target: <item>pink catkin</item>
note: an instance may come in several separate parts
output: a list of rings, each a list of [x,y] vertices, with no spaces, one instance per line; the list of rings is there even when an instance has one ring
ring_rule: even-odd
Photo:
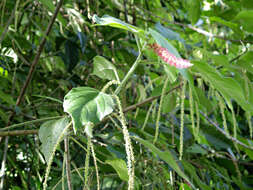
[[[180,69],[187,68],[193,66],[193,64],[191,64],[189,60],[187,60],[180,58],[175,57],[174,55],[169,52],[166,48],[162,47],[159,45],[155,43],[151,45],[150,46],[161,59],[170,65]]]

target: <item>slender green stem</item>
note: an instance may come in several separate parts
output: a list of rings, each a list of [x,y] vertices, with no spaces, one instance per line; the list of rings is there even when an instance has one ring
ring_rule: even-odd
[[[19,127],[32,124],[41,122],[49,120],[58,119],[64,117],[62,116],[54,116],[56,117],[51,117],[39,119],[25,122],[17,124],[12,125],[7,127],[1,128],[0,131],[3,131],[11,129],[18,127]]]
[[[138,65],[141,59],[142,52],[141,54],[141,52],[143,48],[144,48],[146,44],[145,43],[142,49],[139,43],[138,37],[136,36],[135,36],[138,48],[139,54],[137,58],[132,66],[123,80],[116,90],[115,93],[116,96],[121,90],[124,86],[130,77],[131,76]]]
[[[168,84],[169,78],[170,77],[167,77],[164,83],[164,85],[162,91],[160,102],[160,104],[158,110],[156,122],[155,136],[153,142],[153,144],[155,144],[157,140],[159,133],[159,125],[161,114],[162,108],[164,97],[166,93],[166,89]]]

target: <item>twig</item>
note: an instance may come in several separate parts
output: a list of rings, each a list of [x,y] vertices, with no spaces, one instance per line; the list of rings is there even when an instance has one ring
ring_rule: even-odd
[[[14,136],[27,135],[34,134],[38,134],[38,130],[16,130],[12,131],[6,131],[0,132],[0,137],[9,136]]]
[[[32,78],[32,75],[35,70],[37,64],[38,64],[40,56],[43,50],[44,46],[46,42],[46,39],[50,32],[52,28],[53,24],[55,21],[57,15],[64,0],[60,0],[60,2],[59,2],[47,28],[45,35],[42,40],[40,44],[36,55],[31,65],[28,75],[24,84],[18,97],[16,102],[16,106],[20,105],[20,103],[21,103],[27,88],[29,85]],[[15,114],[13,111],[9,119],[8,125],[9,125],[12,119]]]
[[[240,145],[248,149],[253,150],[253,147],[251,146],[249,146],[240,141],[233,137],[227,134],[224,130],[219,127],[219,125],[214,122],[207,116],[201,111],[200,110],[200,114],[212,125],[220,132],[226,137],[235,143]]]
[[[63,154],[66,154],[66,173],[67,179],[68,189],[71,190],[72,190],[71,180],[71,176],[70,161],[69,146],[69,140],[67,136],[66,136],[64,140],[65,153]]]

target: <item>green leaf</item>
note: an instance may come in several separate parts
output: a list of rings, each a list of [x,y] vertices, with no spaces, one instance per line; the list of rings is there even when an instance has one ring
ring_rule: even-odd
[[[105,116],[109,115],[113,111],[114,103],[112,98],[111,95],[106,94],[95,89],[88,87],[76,87],[78,88],[74,88],[64,97],[63,108],[64,106],[64,111],[71,115],[75,132],[79,129],[86,125],[86,124],[91,123],[95,124],[102,120]]]
[[[192,188],[190,188],[187,184],[181,183],[180,188],[179,190],[192,190]]]
[[[166,38],[170,40],[176,40],[180,42],[184,43],[184,39],[182,39],[178,33],[173,31],[173,30],[170,29],[161,25],[159,21],[158,23],[156,23],[155,27],[158,32]]]
[[[78,63],[79,61],[79,49],[78,45],[70,40],[68,40],[65,44],[65,52],[64,54],[62,53],[59,54],[63,60],[66,67],[69,72],[73,72],[72,71]]]
[[[127,166],[124,160],[120,159],[114,159],[112,160],[106,160],[105,162],[113,167],[116,171],[120,178],[121,179],[125,181],[128,181],[128,173]]]
[[[237,63],[236,66],[238,66],[244,69],[252,74],[253,74],[252,59],[253,61],[253,51],[250,51],[248,52],[241,57],[240,58]]]
[[[122,29],[135,33],[143,33],[145,32],[141,29],[132,25],[126,23],[118,19],[108,15],[105,15],[102,17],[101,18],[99,17],[95,14],[92,18],[93,21],[97,23],[97,25],[104,25],[113,27]]]
[[[5,112],[0,109],[0,117],[7,125],[8,121],[8,115],[5,113],[7,112]]]
[[[186,152],[198,154],[197,153],[204,155],[207,154],[207,151],[197,144],[193,144],[193,145],[187,148]]]
[[[239,85],[237,81],[232,78],[228,77],[224,77],[215,69],[206,63],[204,62],[194,61],[194,68],[196,69],[201,73],[202,77],[210,82],[214,88],[218,90],[224,97],[226,100],[233,99],[246,111],[250,111],[253,112],[253,106],[248,103],[245,99],[245,95],[244,95],[242,87]]]
[[[1,89],[0,91],[0,100],[9,104],[10,105],[15,105],[15,102],[10,94],[8,94],[4,93]]]
[[[41,3],[48,8],[51,13],[54,13],[55,9],[56,9],[53,3],[53,1],[49,0],[40,0]],[[62,16],[58,13],[57,16],[57,18],[65,27],[66,23],[66,22]]]
[[[157,155],[169,165],[176,173],[188,182],[193,186],[190,181],[188,177],[186,175],[181,169],[176,161],[170,151],[165,151],[163,152],[159,150],[159,149],[149,142],[143,139],[136,136],[133,136],[135,140],[139,141],[139,142],[147,148],[149,148],[153,153]]]
[[[5,77],[7,78],[8,76],[8,70],[0,66],[0,76]]]
[[[235,32],[238,34],[242,33],[242,31],[241,31],[239,26],[238,25],[238,24],[232,22],[226,21],[219,17],[209,17],[210,21],[217,22],[230,28]]]
[[[57,144],[61,141],[60,136],[61,138],[63,131],[64,133],[64,129],[68,126],[69,122],[67,117],[57,120],[53,120],[43,123],[39,130],[39,138],[42,143],[41,148],[41,150],[47,162],[48,162],[51,156],[55,154],[54,153],[56,149]]]
[[[191,21],[191,22],[193,25],[199,20],[201,11],[200,7],[201,5],[199,0],[187,0],[187,7],[188,15]]]
[[[175,109],[176,105],[176,98],[177,98],[174,93],[171,93],[167,94],[164,98],[162,109],[162,113],[167,114],[165,113],[170,113],[171,111]]]
[[[249,9],[253,9],[253,1],[251,0],[241,0],[241,3],[244,8]]]
[[[187,174],[191,176],[191,179],[193,179],[196,185],[197,183],[198,187],[200,187],[200,189],[211,190],[211,188],[200,180],[199,176],[198,176],[194,167],[187,161],[183,160],[182,163],[184,167],[185,172],[187,172]]]
[[[151,29],[150,27],[149,30],[150,33],[157,43],[158,44],[163,47],[165,48],[171,53],[175,56],[179,58],[181,57],[175,47],[170,44],[167,39],[160,34],[156,31]]]
[[[252,23],[253,17],[253,10],[245,10],[240,12],[236,15],[236,16],[234,20],[242,25],[244,29],[248,31],[249,32],[253,33],[253,21]]]
[[[106,59],[104,57],[100,56],[97,56],[93,58],[93,66],[94,64],[93,74],[97,76],[102,79],[115,80],[119,80],[118,76],[117,71],[114,65]]]

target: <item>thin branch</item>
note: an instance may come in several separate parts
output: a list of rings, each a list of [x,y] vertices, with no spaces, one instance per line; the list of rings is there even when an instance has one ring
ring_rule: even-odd
[[[24,84],[18,97],[16,102],[16,106],[20,105],[21,101],[22,103],[23,98],[28,86],[29,86],[31,80],[37,64],[38,64],[40,57],[41,54],[43,50],[44,46],[46,42],[46,39],[49,34],[56,19],[57,15],[64,0],[60,0],[52,17],[46,31],[45,35],[42,40],[40,44],[36,55],[31,65],[28,75]],[[13,111],[9,119],[8,125],[9,125],[12,119],[15,114]]]
[[[143,46],[142,48],[139,41],[139,40],[136,34],[135,36],[136,41],[138,48],[138,53],[139,53],[137,58],[136,59],[134,63],[124,78],[121,83],[115,91],[115,94],[118,95],[118,94],[127,82],[129,78],[130,78],[137,67],[141,59],[142,54],[142,50],[143,50],[146,44],[146,42]]]
[[[13,131],[1,131],[0,133],[0,137],[9,136],[16,136],[25,135],[36,134],[36,135],[38,134],[38,130],[15,130]]]
[[[63,154],[66,154],[66,171],[67,181],[68,189],[71,190],[72,190],[71,180],[71,176],[70,161],[69,146],[69,140],[67,136],[66,136],[64,140],[65,153]]]
[[[249,146],[240,141],[233,137],[227,134],[223,129],[219,127],[219,125],[214,122],[206,115],[201,111],[200,110],[200,114],[212,125],[220,132],[226,137],[235,143],[240,145],[248,149],[249,149],[253,150],[253,147],[251,146]]]

